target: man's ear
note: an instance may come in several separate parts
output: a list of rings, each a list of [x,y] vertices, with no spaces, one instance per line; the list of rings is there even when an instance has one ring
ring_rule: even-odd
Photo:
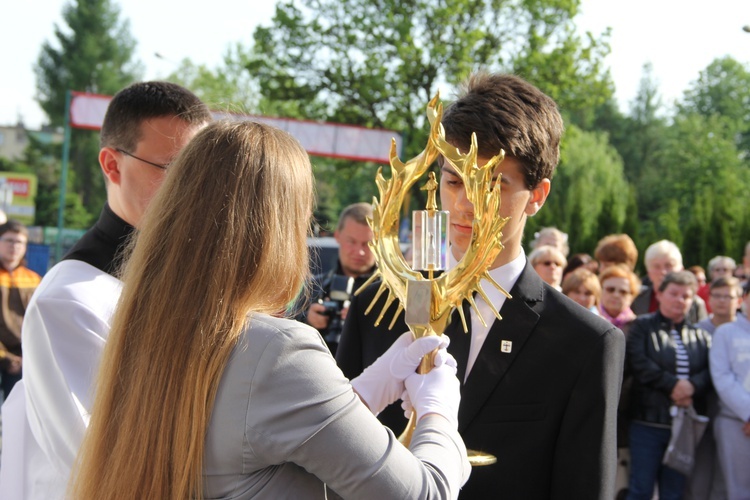
[[[102,171],[109,182],[118,185],[120,184],[121,176],[119,161],[120,159],[120,153],[111,147],[104,147],[100,149],[99,157],[99,161]]]
[[[535,215],[541,208],[544,204],[550,192],[551,183],[549,179],[545,178],[538,183],[536,187],[531,190],[531,194],[525,212],[529,216]]]

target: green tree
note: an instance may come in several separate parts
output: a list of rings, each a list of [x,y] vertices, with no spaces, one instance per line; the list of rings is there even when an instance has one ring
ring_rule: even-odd
[[[708,117],[717,114],[725,117],[738,138],[737,144],[744,152],[750,152],[750,71],[747,66],[727,56],[713,61],[706,69],[701,72],[698,78],[685,93],[684,98],[679,106],[680,114],[698,113],[703,116]]]
[[[703,262],[717,254],[737,256],[742,255],[744,242],[750,237],[750,226],[747,215],[749,207],[746,194],[750,188],[748,177],[750,173],[750,82],[750,68],[728,56],[713,61],[690,86],[678,108],[679,126],[682,130],[691,122],[697,130],[699,124],[704,124],[699,140],[701,151],[696,153],[705,156],[702,166],[707,185],[700,192],[701,199],[707,200],[708,212],[705,216],[709,231],[708,243],[701,256]],[[687,136],[685,140],[692,141],[695,136]]]
[[[186,58],[181,61],[179,67],[165,79],[184,86],[192,91],[213,110],[244,114],[249,114],[257,112],[260,97],[256,80],[245,69],[249,61],[248,52],[239,42],[230,46],[225,53],[221,64],[212,69],[205,65],[196,65],[190,59]]]
[[[425,147],[427,132],[424,107],[440,88],[452,87],[474,70],[483,67],[520,73],[568,107],[594,104],[608,87],[608,75],[602,70],[601,61],[608,51],[607,43],[590,36],[581,40],[572,28],[580,1],[539,0],[532,2],[517,0],[447,0],[440,2],[401,2],[394,0],[288,0],[278,3],[271,26],[257,28],[254,34],[254,56],[248,65],[249,72],[257,78],[264,98],[260,105],[261,113],[330,121],[395,130],[404,133],[403,155],[410,159]],[[540,64],[548,67],[550,71],[538,69]],[[423,194],[415,190],[415,199]]]
[[[696,198],[696,202],[688,216],[687,223],[684,230],[686,236],[681,250],[683,254],[685,267],[692,265],[705,265],[712,256],[710,252],[711,241],[715,236],[710,225],[712,216],[714,198],[712,192],[703,192]]]
[[[659,238],[671,239],[679,244],[685,242],[685,262],[705,262],[706,257],[719,254],[734,255],[742,229],[742,219],[750,208],[745,194],[750,190],[750,174],[735,141],[734,127],[730,120],[718,115],[706,117],[696,113],[676,116],[673,124],[669,127],[663,148],[658,152],[657,159],[652,168],[643,174],[640,195],[642,214],[652,222]],[[686,241],[695,238],[705,238],[707,242],[705,247]],[[708,225],[705,229],[698,230],[696,224]]]
[[[578,10],[579,1],[449,0],[442,2],[399,2],[392,0],[356,0],[345,2],[330,0],[298,0],[278,3],[271,27],[258,27],[254,34],[256,55],[249,65],[250,72],[257,76],[263,95],[274,101],[294,101],[303,103],[298,108],[306,118],[332,119],[352,124],[421,132],[426,104],[440,87],[457,83],[478,67],[491,67],[524,73],[554,97],[562,99],[577,92],[577,96],[564,101],[565,107],[576,99],[588,103],[594,93],[581,85],[591,80],[608,82],[608,75],[601,70],[601,61],[608,51],[607,44],[589,36],[586,44],[574,33],[572,21]],[[415,154],[423,148],[424,139],[413,133],[406,147],[407,154]],[[547,66],[549,71],[538,70],[539,64]]]
[[[629,185],[627,203],[625,211],[625,219],[621,231],[635,240],[638,236],[640,232],[639,229],[639,212],[635,190],[632,185]]]
[[[557,102],[567,121],[584,129],[591,129],[596,117],[595,110],[602,106],[612,98],[614,89],[610,75],[603,62],[609,51],[609,30],[605,31],[598,41],[591,33],[587,33],[583,39],[576,34],[576,28],[572,22],[552,27],[555,14],[553,10],[549,15],[537,20],[532,16],[529,22],[529,33],[509,66],[512,71],[538,86]],[[560,37],[560,43],[550,44],[549,40],[556,36]],[[575,16],[574,2],[569,13]]]
[[[56,227],[58,220],[60,168],[61,144],[43,143],[31,135],[29,144],[24,152],[23,158],[17,164],[17,168],[12,171],[31,173],[36,174],[38,183],[35,201],[35,225],[39,226]],[[64,216],[64,227],[83,229],[88,228],[93,221],[92,215],[87,212],[83,205],[81,197],[78,193],[68,191],[66,194]],[[75,173],[69,172],[70,178],[74,178]]]
[[[141,71],[140,64],[132,61],[136,43],[129,32],[129,22],[120,20],[120,8],[110,0],[72,0],[63,7],[63,16],[66,26],[55,26],[54,32],[55,44],[47,41],[43,44],[36,66],[37,82],[37,99],[53,125],[62,125],[65,119],[64,114],[66,91],[71,90],[89,92],[108,95],[116,92],[136,79]],[[90,131],[74,130],[72,135],[71,156],[71,169],[75,174],[69,184],[82,198],[86,209],[93,214],[98,213],[106,198],[103,180],[98,164],[98,137]]]
[[[562,143],[560,164],[552,180],[552,190],[545,205],[538,215],[528,221],[527,229],[530,233],[544,226],[555,226],[569,234],[569,244],[572,253],[583,252],[591,253],[599,239],[607,234],[620,232],[625,221],[630,189],[624,178],[621,158],[608,142],[606,134],[584,131],[575,126],[569,126]]]
[[[679,201],[674,199],[667,200],[665,209],[658,213],[655,221],[655,225],[660,239],[666,239],[673,242],[680,248],[683,242],[683,235],[681,226],[680,207]]]
[[[637,94],[632,102],[627,117],[615,112],[608,112],[608,119],[602,119],[597,123],[610,133],[610,140],[623,158],[625,175],[628,181],[639,187],[642,174],[650,169],[658,152],[662,147],[668,125],[666,119],[662,116],[663,108],[658,91],[658,83],[655,79],[651,63],[643,66],[643,73]]]
[[[324,228],[332,231],[337,223],[339,214],[343,208],[350,204],[358,202],[371,202],[374,196],[378,194],[375,178],[378,166],[370,162],[362,163],[358,165],[351,161],[318,157],[314,157],[312,160],[318,198],[319,217],[318,221]]]

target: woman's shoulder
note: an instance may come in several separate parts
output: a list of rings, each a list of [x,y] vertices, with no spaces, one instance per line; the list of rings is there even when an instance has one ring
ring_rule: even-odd
[[[261,313],[252,313],[248,315],[245,329],[245,333],[251,335],[272,336],[276,336],[280,335],[284,337],[295,338],[311,336],[318,332],[312,327],[294,319],[279,317]]]
[[[258,313],[253,313],[248,316],[246,325],[239,342],[240,347],[245,346],[252,346],[255,353],[259,353],[261,349],[269,349],[282,352],[290,349],[311,348],[317,350],[327,350],[325,343],[317,330],[310,326],[293,319],[279,317]]]

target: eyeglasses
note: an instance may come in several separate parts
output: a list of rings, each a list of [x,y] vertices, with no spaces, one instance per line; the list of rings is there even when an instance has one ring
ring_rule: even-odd
[[[7,238],[0,238],[0,242],[10,245],[15,246],[25,246],[27,245],[27,241],[15,239]]]
[[[546,266],[550,266],[554,265],[558,267],[562,267],[562,264],[559,263],[555,261],[544,261],[537,263]]]
[[[115,150],[125,155],[155,167],[165,171],[170,164],[171,163],[163,164],[159,164],[146,160],[126,151],[119,148],[115,148]]]
[[[631,295],[631,291],[626,289],[622,289],[615,287],[611,286],[609,287],[605,287],[604,289],[607,293],[611,294],[615,294],[616,293],[624,296]]]
[[[27,245],[27,241],[23,240],[0,238],[0,242],[10,245],[15,246],[25,246]]]
[[[721,301],[730,300],[734,300],[738,298],[737,296],[718,294],[710,293],[710,297]]]

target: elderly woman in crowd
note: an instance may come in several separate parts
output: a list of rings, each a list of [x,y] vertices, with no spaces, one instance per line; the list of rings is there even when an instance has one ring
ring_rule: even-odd
[[[626,362],[633,377],[629,438],[631,465],[628,500],[651,500],[657,483],[660,500],[682,499],[687,477],[661,462],[671,438],[672,408],[694,406],[698,413],[706,414],[705,398],[711,386],[708,362],[710,337],[708,333],[692,324],[687,318],[697,287],[695,276],[687,270],[665,274],[656,292],[659,307],[656,312],[636,318],[631,325],[627,340]]]
[[[531,243],[532,250],[536,249],[542,246],[552,246],[556,248],[567,258],[569,251],[568,234],[554,227],[544,227],[539,232],[535,233],[534,238]]]
[[[562,273],[567,263],[565,256],[555,247],[547,245],[543,245],[532,251],[528,258],[532,266],[537,272],[542,279],[544,281],[558,290],[561,290]]]
[[[601,283],[602,291],[598,309],[600,315],[622,330],[627,336],[630,324],[637,317],[629,307],[640,288],[640,281],[627,264],[611,264],[600,274],[599,279]],[[630,409],[630,397],[632,385],[632,376],[625,365],[622,386],[617,418],[618,471],[618,482],[623,488],[616,498],[623,498],[622,493],[626,491],[629,472],[628,432],[630,423],[629,413]]]
[[[622,330],[626,330],[626,326],[637,317],[630,307],[641,286],[639,278],[624,264],[618,264],[607,267],[599,276],[602,291],[599,306],[600,315]]]
[[[562,283],[562,293],[569,297],[587,309],[598,315],[597,306],[599,302],[601,292],[601,288],[599,280],[597,276],[587,268],[582,267],[573,271],[566,276]]]

